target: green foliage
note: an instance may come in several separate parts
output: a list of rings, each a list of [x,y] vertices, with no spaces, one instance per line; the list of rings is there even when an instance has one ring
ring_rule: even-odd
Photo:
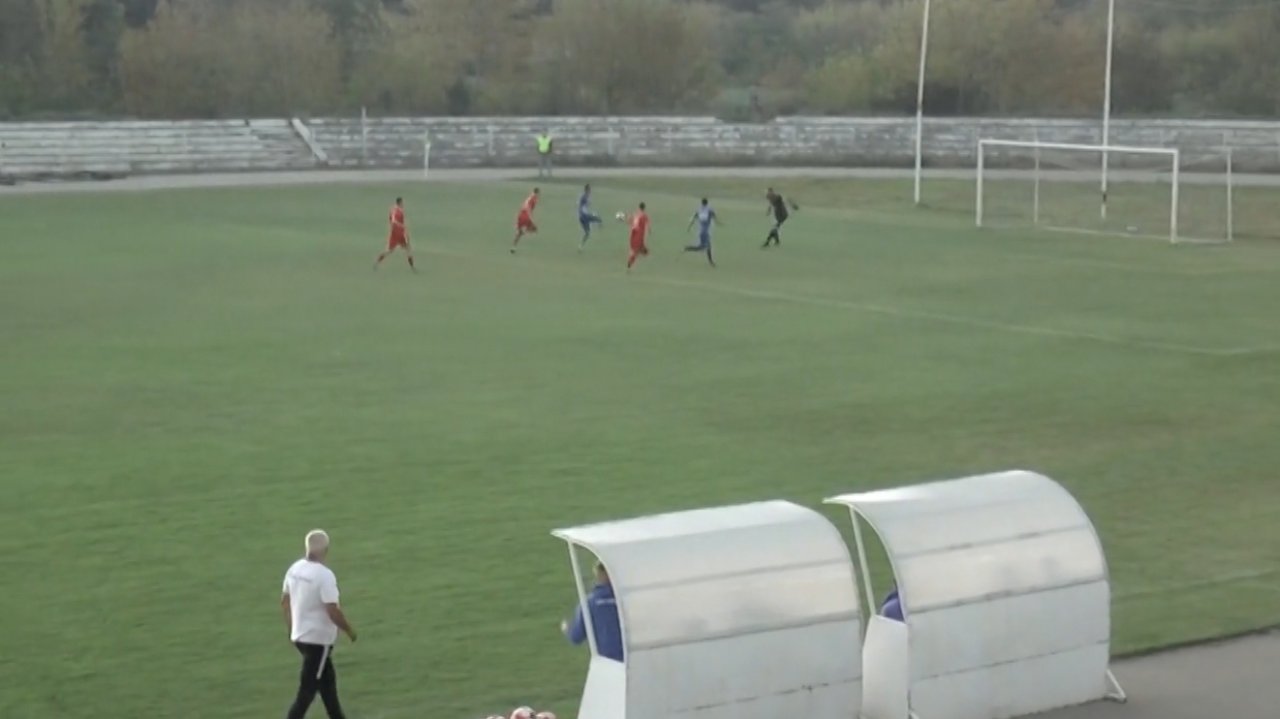
[[[382,5],[379,0],[308,0],[312,8],[318,10],[328,18],[331,36],[336,39],[341,56],[340,65],[343,76],[347,78],[359,60],[360,55],[369,50],[379,34]]]
[[[827,57],[822,64],[808,75],[806,91],[809,104],[816,111],[829,114],[845,113],[861,108],[877,108],[885,98],[886,88],[880,81],[872,61],[865,56],[856,54],[848,54]]]
[[[43,36],[37,0],[0,0],[0,66],[11,67],[36,59],[41,52]]]
[[[455,38],[446,29],[446,24],[434,12],[439,4],[431,0],[406,0],[402,10],[385,14],[386,35],[360,59],[354,68],[351,87],[354,100],[380,114],[427,114],[442,113],[446,108],[446,93],[457,75],[463,59],[453,49]]]
[[[235,0],[0,0],[0,115],[118,111],[160,117],[248,114],[355,112],[363,105],[380,114],[711,113],[734,119],[757,120],[789,113],[907,113],[915,108],[923,0],[382,0],[289,0],[283,4]],[[926,100],[929,115],[1094,116],[1100,110],[1105,49],[1106,0],[948,0],[934,3]],[[1277,116],[1280,108],[1280,5],[1244,0],[1191,3],[1180,0],[1145,0],[1118,7],[1113,93],[1116,115]],[[278,20],[271,33],[243,18]],[[201,36],[172,37],[184,24]]]
[[[36,72],[30,63],[23,62],[0,63],[0,120],[14,119],[21,116],[30,115],[34,109],[34,88],[38,86],[32,79]]]
[[[89,0],[46,0],[37,5],[42,41],[41,50],[34,77],[38,79],[42,103],[48,109],[67,111],[76,109],[84,100],[90,85],[91,74],[88,61],[89,47],[86,43],[82,22]]]
[[[88,0],[82,4],[80,26],[86,61],[93,79],[92,92],[95,101],[108,105],[118,96],[118,70],[119,42],[126,26],[125,8],[115,0]]]
[[[670,0],[558,0],[555,13],[538,27],[535,65],[540,67],[539,78],[547,91],[548,106],[556,112],[616,114],[673,111],[695,108],[709,85],[716,59],[705,39],[713,33],[712,16],[697,6],[680,5]]]
[[[1222,109],[1233,114],[1263,116],[1280,116],[1280,76],[1276,71],[1280,63],[1280,9],[1258,6],[1238,13],[1227,22],[1172,31],[1166,35],[1164,51],[1167,57],[1180,59],[1174,92],[1179,106],[1193,112],[1203,105]]]
[[[120,50],[125,109],[136,115],[168,117],[210,117],[261,114],[281,116],[308,110],[336,109],[334,100],[340,92],[340,53],[337,41],[330,35],[327,18],[299,0],[282,0],[270,4],[240,3],[219,7],[204,7],[182,3],[165,3],[145,29],[127,31]]]

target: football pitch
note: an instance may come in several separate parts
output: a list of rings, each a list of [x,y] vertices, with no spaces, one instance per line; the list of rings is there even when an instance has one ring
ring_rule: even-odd
[[[107,716],[229,719],[284,715],[298,668],[277,605],[281,577],[312,526],[329,530],[345,607],[361,637],[335,654],[344,698],[353,719],[468,718],[530,704],[572,716],[585,669],[585,649],[568,646],[557,630],[576,598],[563,545],[548,534],[556,526],[777,497],[813,506],[830,494],[1013,468],[1040,470],[1067,485],[1100,527],[1114,584],[1114,649],[1123,654],[1280,623],[1280,497],[1274,474],[1280,463],[1280,243],[1250,240],[1227,247],[1184,246],[1127,238],[977,230],[965,210],[908,210],[909,186],[895,181],[779,180],[778,189],[802,202],[777,249],[760,250],[767,225],[759,180],[642,177],[596,181],[595,209],[608,217],[645,199],[654,218],[653,255],[625,274],[625,228],[609,219],[579,254],[572,179],[544,185],[538,233],[508,255],[514,212],[531,183],[344,185],[0,197],[0,297],[3,301],[0,580],[7,589],[0,717],[76,719]],[[403,194],[421,271],[412,275],[399,255],[370,270],[385,237],[386,208]],[[682,248],[689,214],[706,193],[726,223],[716,233],[717,270]],[[972,188],[940,181],[930,186],[942,208]]]

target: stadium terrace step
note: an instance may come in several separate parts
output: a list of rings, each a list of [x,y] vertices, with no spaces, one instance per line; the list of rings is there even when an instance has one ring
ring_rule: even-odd
[[[533,166],[536,160],[533,138],[546,128],[554,135],[556,164],[563,166],[713,166],[756,165],[867,167],[907,167],[913,163],[914,121],[909,118],[849,118],[793,117],[760,124],[733,124],[706,117],[550,118],[401,118],[318,118],[304,121],[331,167],[417,168],[423,165],[424,141],[430,139],[431,167],[458,168]],[[76,176],[84,172],[135,173],[310,169],[320,164],[286,119],[235,120],[0,123],[0,176]],[[1246,122],[1163,120],[1117,120],[1112,125],[1111,145],[1178,147],[1188,169],[1210,171],[1224,160],[1223,147],[1233,147],[1236,172],[1280,172],[1280,122]],[[973,168],[979,138],[1097,145],[1102,137],[1097,120],[983,118],[927,118],[923,143],[926,166]]]
[[[294,134],[287,120],[238,120],[161,122],[153,121],[24,123],[0,123],[0,175],[18,179],[46,179],[125,175],[133,173],[163,173],[244,170],[283,170],[311,168],[316,164],[309,150]]]
[[[328,118],[309,121],[317,140],[328,153],[333,167],[417,167],[422,165],[425,139],[431,139],[431,167],[509,167],[534,163],[533,137],[546,127],[556,139],[556,163],[569,166],[649,165],[670,166],[774,164],[783,165],[908,166],[913,158],[914,122],[905,118],[790,118],[763,124],[730,124],[710,118],[651,117],[647,118],[370,118],[364,123],[359,119]],[[1221,161],[1223,146],[1236,147],[1238,171],[1280,171],[1280,123],[1157,120],[1113,122],[1112,145],[1181,146],[1189,162]],[[924,144],[927,164],[933,167],[972,167],[979,138],[999,138],[1087,144],[1100,143],[1101,131],[1096,120],[927,119]]]

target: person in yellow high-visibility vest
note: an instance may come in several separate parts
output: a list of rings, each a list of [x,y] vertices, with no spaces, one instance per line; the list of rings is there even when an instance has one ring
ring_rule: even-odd
[[[552,162],[553,142],[550,133],[544,129],[543,132],[536,137],[539,160],[539,169],[538,173],[539,177],[551,177],[552,171]]]

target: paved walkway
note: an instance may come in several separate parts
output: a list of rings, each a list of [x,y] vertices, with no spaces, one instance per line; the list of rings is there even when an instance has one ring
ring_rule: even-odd
[[[1120,662],[1113,669],[1130,698],[1126,704],[1100,703],[1044,714],[1042,719],[1280,719],[1280,632],[1168,652]],[[120,180],[22,184],[11,187],[0,187],[0,196],[52,192],[139,191],[184,188],[421,181],[422,171],[317,171],[129,177]],[[910,178],[909,170],[770,168],[733,168],[733,176],[769,178],[802,177]],[[561,171],[572,177],[719,176],[728,172],[722,168],[688,169],[643,169],[621,168],[593,170],[574,168]],[[431,170],[430,180],[468,182],[533,179],[536,175],[528,169]],[[1280,187],[1280,175],[1263,176],[1237,176],[1248,184]],[[929,171],[929,178],[972,178],[972,171]],[[1221,176],[1206,176],[1221,183]]]
[[[1126,704],[1100,703],[1041,715],[1045,719],[1277,719],[1280,715],[1280,632],[1168,652],[1120,662],[1113,669],[1130,698]]]

